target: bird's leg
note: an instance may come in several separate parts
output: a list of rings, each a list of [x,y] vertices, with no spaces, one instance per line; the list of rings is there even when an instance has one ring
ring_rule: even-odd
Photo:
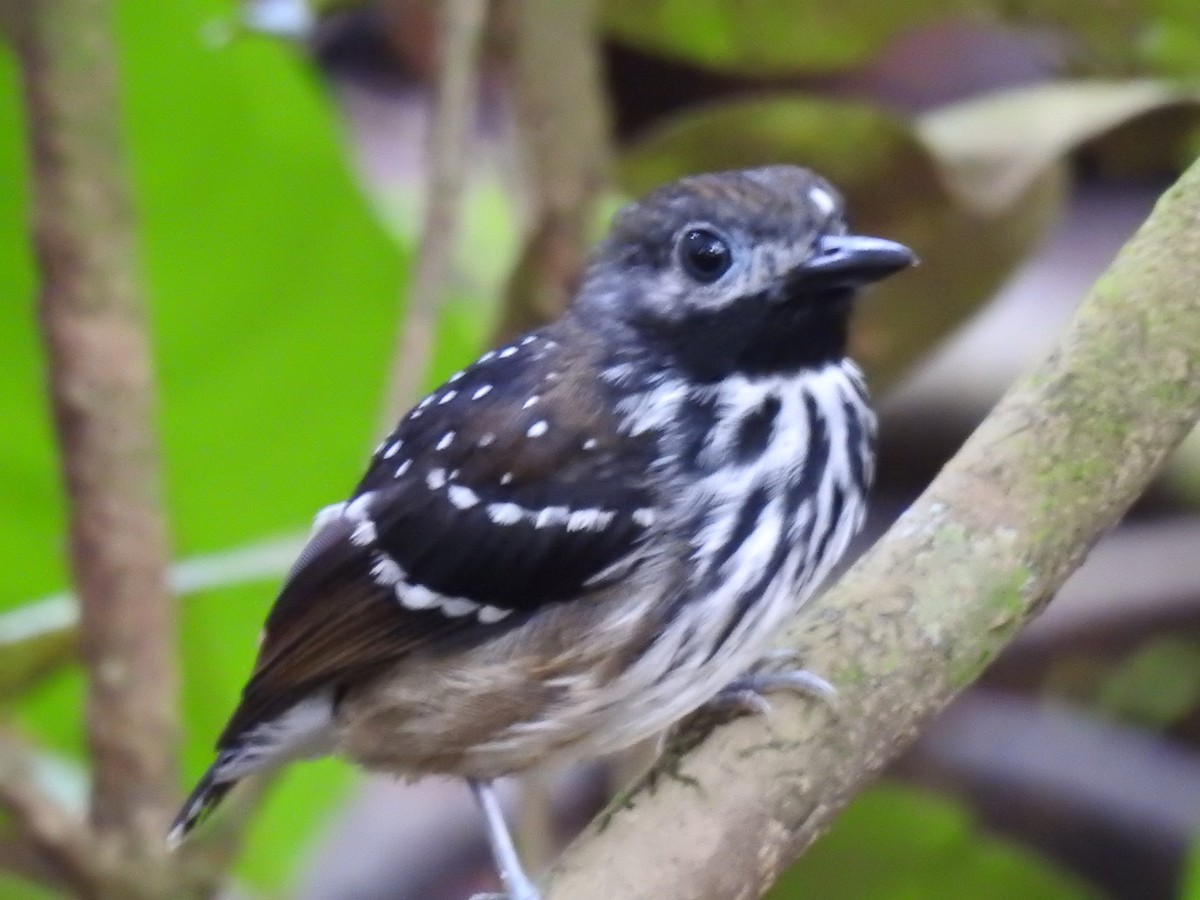
[[[727,684],[708,704],[718,707],[733,707],[752,714],[768,715],[772,711],[766,695],[778,691],[791,691],[821,700],[836,707],[837,691],[827,680],[812,672],[798,667],[778,669],[772,668],[782,661],[796,663],[796,653],[790,650],[779,650],[767,655],[756,667]]]
[[[484,816],[489,843],[495,863],[506,889],[506,894],[477,894],[471,900],[540,900],[540,894],[523,870],[510,832],[506,824],[502,810],[491,781],[487,780],[467,779],[473,794]]]

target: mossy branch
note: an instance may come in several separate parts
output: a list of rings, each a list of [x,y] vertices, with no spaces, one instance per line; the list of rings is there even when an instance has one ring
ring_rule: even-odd
[[[798,651],[805,666],[830,679],[840,692],[838,708],[777,696],[771,718],[743,718],[708,731],[688,724],[663,759],[565,853],[550,875],[546,900],[723,900],[758,897],[928,720],[976,677],[1082,561],[1094,541],[1124,513],[1200,415],[1200,167],[1197,163],[1169,191],[1082,304],[1049,358],[1014,386],[928,490],[843,580],[797,618],[780,642]]]

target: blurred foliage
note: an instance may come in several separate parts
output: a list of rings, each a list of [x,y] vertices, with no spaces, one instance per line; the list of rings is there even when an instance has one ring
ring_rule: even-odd
[[[371,441],[408,271],[419,193],[412,184],[389,186],[367,200],[350,172],[335,110],[310,65],[289,45],[251,37],[228,42],[231,0],[169,0],[156,4],[119,3],[123,88],[160,378],[167,498],[179,557],[239,548],[304,528],[313,511],[350,489]],[[866,0],[603,0],[603,25],[618,41],[737,76],[811,75],[862,67],[907,31],[946,19],[1056,34],[1075,68],[1123,79],[1063,81],[992,95],[909,118],[862,102],[794,90],[697,105],[649,130],[618,160],[618,187],[632,195],[688,172],[791,161],[819,169],[846,193],[856,229],[907,241],[923,259],[919,270],[881,286],[861,312],[855,342],[877,388],[892,383],[986,301],[1059,218],[1069,184],[1069,159],[1085,147],[1126,170],[1176,163],[1197,145],[1162,133],[1195,135],[1197,93],[1181,80],[1200,75],[1200,5],[1193,0],[1081,3],[1070,0]],[[81,802],[84,789],[80,677],[73,670],[73,617],[68,599],[24,603],[68,586],[62,551],[63,516],[33,313],[34,273],[27,233],[28,185],[17,73],[12,56],[0,51],[0,295],[15,299],[0,311],[0,416],[7,426],[0,452],[0,561],[7,580],[0,594],[0,699],[10,720],[44,743],[55,790]],[[864,795],[777,888],[772,897],[1081,898],[1093,895],[1034,855],[982,833],[961,809],[887,784]],[[188,597],[181,607],[185,770],[189,782],[210,760],[210,747],[240,689],[274,585],[262,572]],[[445,375],[478,349],[496,316],[493,301],[518,249],[515,200],[488,183],[472,191],[460,269],[440,330],[431,379]],[[278,892],[349,779],[348,770],[329,762],[289,768],[256,822],[238,876],[250,885]],[[1112,672],[1099,703],[1117,715],[1162,728],[1197,705],[1200,657],[1190,642],[1151,643]],[[3,897],[42,898],[46,892],[0,878]],[[1200,900],[1200,873],[1183,895]],[[1126,78],[1131,73],[1169,76],[1176,81]]]
[[[798,863],[790,869],[767,896],[768,900],[791,900],[795,898],[852,898],[856,900],[957,900],[968,897],[974,900],[1082,900],[1100,896],[1031,853],[986,832],[962,809],[949,801],[886,781],[857,797],[826,835],[819,839]]]
[[[1163,72],[1195,74],[1200,70],[1200,60],[1186,55],[1193,46],[1195,6],[1188,0],[1111,0],[1095,3],[1055,0],[863,0],[851,4],[838,0],[608,0],[601,5],[604,25],[614,37],[633,46],[729,72],[757,75],[830,72],[864,66],[896,39],[921,26],[949,20],[983,26],[1005,26],[1057,36],[1077,69],[1127,74],[1145,68]]]
[[[1115,718],[1156,730],[1166,729],[1182,721],[1192,712],[1200,708],[1200,643],[1183,637],[1165,636],[1147,642],[1109,670],[1101,685],[1097,702],[1098,707]]]

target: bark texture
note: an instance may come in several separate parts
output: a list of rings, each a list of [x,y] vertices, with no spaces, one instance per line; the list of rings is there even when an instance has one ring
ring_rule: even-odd
[[[104,0],[32,0],[20,12],[15,34],[22,67],[33,170],[33,234],[41,278],[38,312],[46,352],[47,374],[68,504],[70,561],[81,607],[81,650],[88,678],[87,725],[93,780],[90,818],[99,840],[117,857],[164,854],[162,837],[178,790],[175,767],[177,682],[174,664],[174,618],[167,585],[167,529],[159,501],[160,471],[155,422],[155,382],[137,273],[134,220],[119,111],[120,103],[110,4]]]
[[[1099,536],[1123,515],[1200,414],[1200,196],[1200,163],[1163,196],[1152,215],[1089,293],[1049,358],[1013,388],[923,495],[844,579],[797,618],[780,642],[797,650],[806,667],[827,677],[839,690],[838,708],[781,696],[772,699],[776,714],[722,724],[685,723],[653,770],[634,785],[564,854],[547,881],[546,900],[726,900],[758,897],[932,716],[973,680],[1076,568]]]

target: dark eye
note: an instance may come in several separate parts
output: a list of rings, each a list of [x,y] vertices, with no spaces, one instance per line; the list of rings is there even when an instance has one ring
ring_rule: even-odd
[[[726,240],[711,230],[696,227],[685,232],[680,239],[679,246],[680,263],[687,274],[701,283],[710,284],[721,278],[730,269],[732,262],[732,253]]]

